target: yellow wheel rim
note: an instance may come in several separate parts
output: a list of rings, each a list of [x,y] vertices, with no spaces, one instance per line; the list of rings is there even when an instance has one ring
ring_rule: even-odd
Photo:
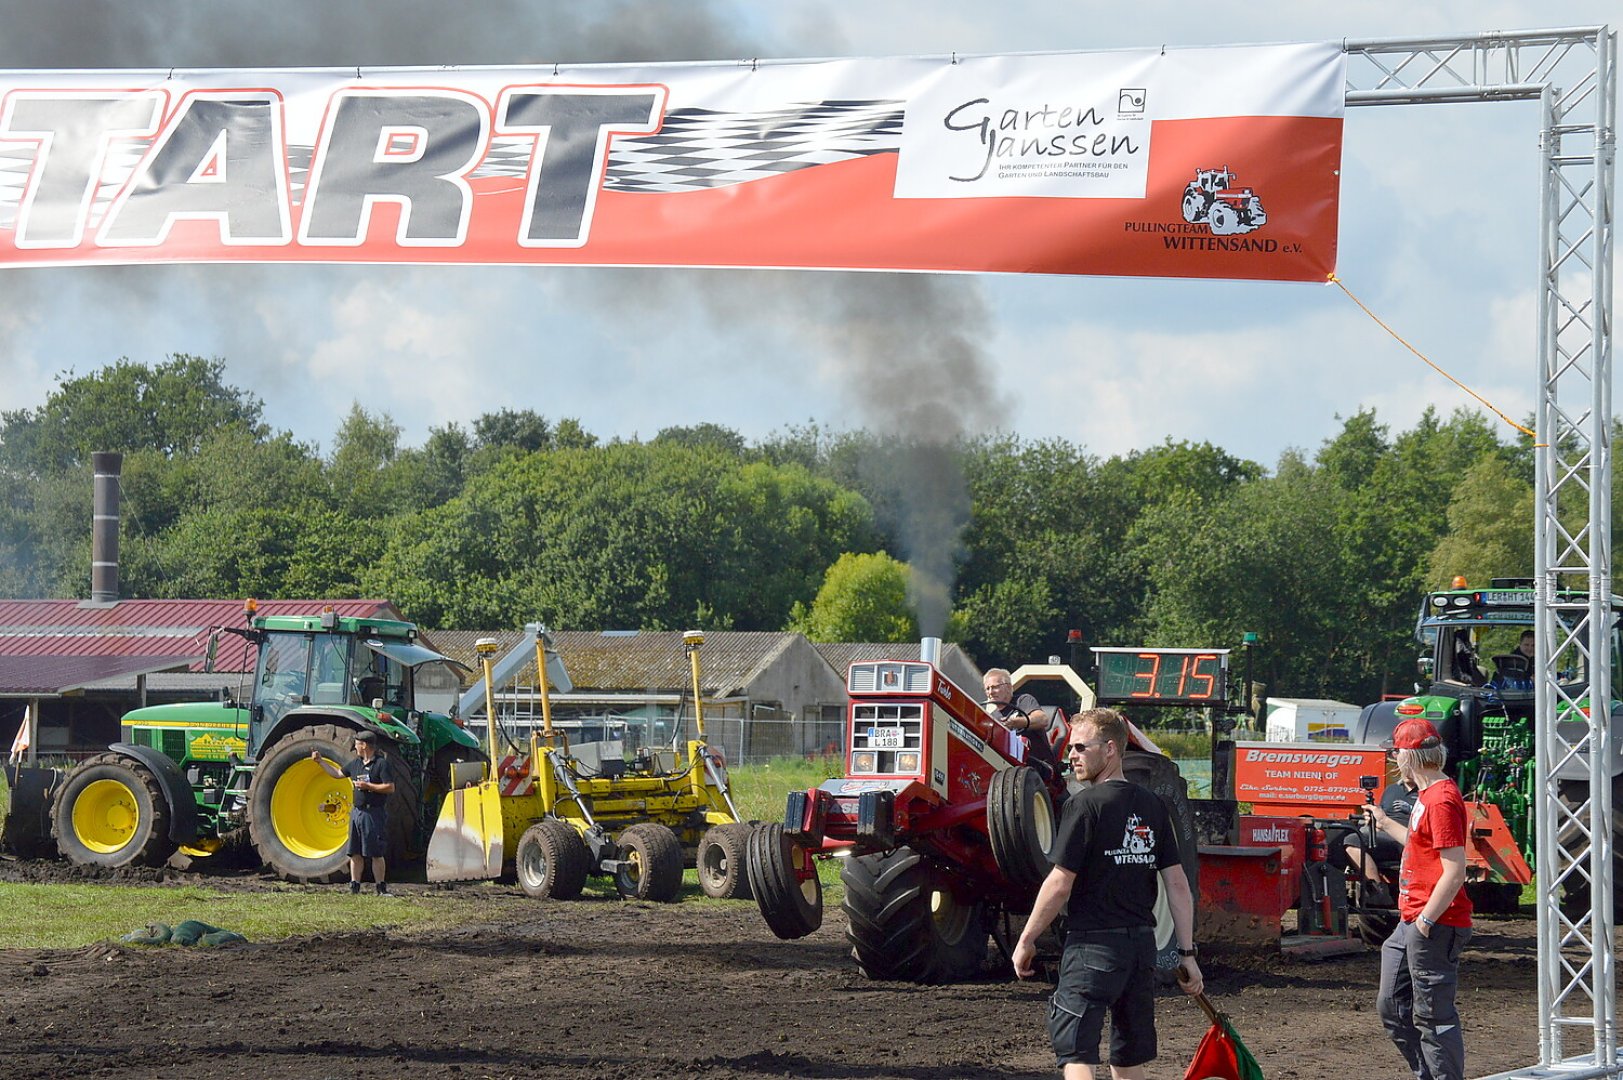
[[[125,783],[112,779],[99,779],[85,786],[73,803],[72,825],[76,839],[88,849],[99,854],[109,854],[119,851],[129,843],[140,825],[140,809],[133,792]]]
[[[320,859],[336,853],[346,845],[353,790],[349,779],[334,780],[313,760],[303,759],[292,763],[276,781],[271,796],[271,823],[277,839],[295,856],[310,859]]]

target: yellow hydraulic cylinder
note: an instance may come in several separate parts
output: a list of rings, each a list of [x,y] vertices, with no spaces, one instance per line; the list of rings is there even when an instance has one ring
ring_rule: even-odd
[[[684,647],[689,659],[694,700],[696,733],[701,742],[705,738],[699,654],[704,640],[703,632],[691,629],[683,634]]]

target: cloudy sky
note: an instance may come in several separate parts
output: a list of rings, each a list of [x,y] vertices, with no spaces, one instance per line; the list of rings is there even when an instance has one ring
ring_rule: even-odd
[[[173,351],[224,357],[229,381],[264,398],[269,423],[324,447],[353,401],[400,424],[406,444],[419,444],[431,428],[505,407],[578,418],[599,436],[650,437],[666,425],[718,422],[755,439],[810,420],[839,430],[878,422],[863,398],[875,377],[935,377],[930,349],[906,343],[946,333],[973,346],[944,400],[972,427],[1069,438],[1104,456],[1175,440],[1206,440],[1271,466],[1289,446],[1312,450],[1362,406],[1402,429],[1430,403],[1445,413],[1471,400],[1400,347],[1333,286],[1025,276],[994,277],[556,268],[304,267],[17,268],[0,272],[0,410],[40,405],[62,372],[86,373],[124,356],[150,365]],[[925,55],[1399,37],[1592,24],[1616,15],[1615,2],[1252,2],[1240,18],[1200,18],[1186,1],[1113,4],[773,0],[398,1],[368,5],[317,0],[152,0],[110,6],[100,0],[0,0],[0,68],[308,67]],[[1534,104],[1351,109],[1346,121],[1338,274],[1407,339],[1516,418],[1533,408],[1538,111]],[[876,308],[894,317],[862,363],[831,347],[830,328],[872,320]]]

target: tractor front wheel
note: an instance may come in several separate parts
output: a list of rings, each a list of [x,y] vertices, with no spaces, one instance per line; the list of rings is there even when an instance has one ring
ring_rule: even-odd
[[[771,823],[752,830],[749,837],[746,860],[750,888],[764,919],[776,937],[787,940],[804,937],[819,928],[822,922],[823,902],[821,883],[809,851],[785,835],[781,823]]]
[[[614,875],[615,888],[623,898],[664,902],[675,901],[680,890],[683,872],[683,859],[680,844],[673,832],[664,825],[645,823],[628,827],[617,840],[625,866]]]
[[[1049,793],[1035,770],[1027,766],[1001,770],[992,777],[987,800],[987,828],[994,859],[1007,878],[1016,886],[1038,887],[1051,869],[1047,854],[1055,836],[1055,816]]]
[[[572,900],[580,895],[588,875],[590,856],[578,833],[566,823],[555,818],[547,818],[527,829],[520,838],[515,856],[515,869],[517,881],[527,896],[540,899]]]
[[[727,823],[713,826],[704,833],[697,848],[696,867],[699,884],[705,895],[715,899],[750,899],[746,851],[752,830],[750,825],[739,823]]]
[[[846,936],[859,969],[868,979],[942,983],[968,980],[979,974],[986,958],[988,933],[984,904],[955,893],[952,877],[911,848],[903,847],[891,852],[844,859],[840,875],[846,892],[842,906],[848,921]]]
[[[70,773],[56,798],[51,829],[60,853],[72,863],[113,868],[132,865],[157,866],[165,862],[177,847],[168,835],[170,810],[154,774],[133,759],[112,753],[91,757]]]

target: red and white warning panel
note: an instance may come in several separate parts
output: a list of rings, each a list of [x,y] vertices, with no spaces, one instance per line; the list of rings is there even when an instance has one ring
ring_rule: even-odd
[[[1346,59],[1337,44],[1298,44],[1024,55],[711,64],[449,69],[8,72],[0,76],[0,264],[208,262],[554,263],[1040,273],[1323,281],[1335,266]]]
[[[500,794],[505,797],[528,795],[534,789],[535,778],[530,756],[509,754],[503,757],[498,766],[497,772]]]

